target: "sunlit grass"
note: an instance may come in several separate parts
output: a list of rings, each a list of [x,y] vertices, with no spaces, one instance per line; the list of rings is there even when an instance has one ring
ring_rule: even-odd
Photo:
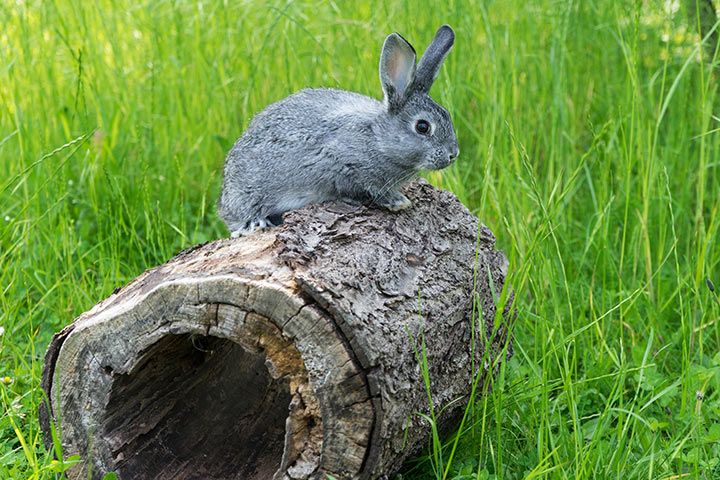
[[[458,436],[451,436],[443,448],[431,446],[406,468],[405,478],[503,479],[530,478],[709,478],[720,473],[720,303],[714,285],[720,283],[719,211],[720,207],[720,116],[716,77],[680,2],[595,0],[453,1],[428,7],[427,2],[133,2],[17,1],[0,2],[0,326],[0,372],[3,412],[0,422],[0,478],[51,478],[63,468],[42,445],[37,419],[43,353],[53,333],[114,289],[191,244],[227,235],[214,210],[225,153],[253,116],[267,104],[305,86],[332,86],[380,96],[377,67],[380,44],[389,31],[399,31],[421,50],[441,23],[452,24],[459,38],[431,94],[453,114],[462,153],[453,168],[428,176],[434,183],[454,191],[497,235],[499,245],[509,256],[518,312],[513,359],[502,365],[490,395],[477,396]]]

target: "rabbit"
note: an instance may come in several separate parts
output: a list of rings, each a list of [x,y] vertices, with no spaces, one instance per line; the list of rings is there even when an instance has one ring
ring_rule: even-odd
[[[382,48],[379,70],[384,97],[383,102],[357,93],[327,88],[304,89],[271,105],[255,116],[247,129],[228,154],[224,168],[224,180],[217,211],[229,228],[232,237],[246,235],[256,230],[279,225],[285,212],[310,204],[334,200],[370,201],[393,212],[411,207],[411,201],[399,191],[400,187],[418,175],[421,170],[439,170],[451,164],[459,154],[458,143],[449,112],[430,98],[429,92],[443,62],[453,45],[455,36],[451,27],[442,25],[416,67],[416,55],[412,46],[399,34],[393,33],[386,37]]]

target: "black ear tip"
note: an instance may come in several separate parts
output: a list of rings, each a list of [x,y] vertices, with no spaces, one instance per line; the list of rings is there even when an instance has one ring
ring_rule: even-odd
[[[415,49],[403,36],[396,32],[393,32],[387,36],[385,40],[384,45],[401,45],[405,47],[410,49],[415,54]]]
[[[394,32],[386,36],[384,43],[387,44],[393,42],[397,42],[402,38],[398,33]]]
[[[453,29],[449,25],[445,24],[438,29],[436,36],[440,36],[441,35],[445,37],[447,37],[448,40],[452,42],[455,38],[455,34]]]

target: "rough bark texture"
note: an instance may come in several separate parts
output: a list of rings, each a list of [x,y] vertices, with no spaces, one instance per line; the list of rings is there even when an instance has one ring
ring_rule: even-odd
[[[445,426],[461,412],[474,380],[483,378],[501,356],[509,353],[506,320],[511,320],[510,301],[502,314],[495,315],[506,275],[507,261],[494,247],[494,236],[450,194],[418,181],[405,191],[415,206],[398,214],[365,206],[337,203],[309,207],[286,215],[284,226],[248,237],[214,242],[184,251],[167,263],[145,273],[84,314],[55,337],[47,352],[42,384],[50,400],[50,411],[41,411],[41,422],[48,437],[52,421],[60,426],[65,455],[79,453],[85,461],[71,472],[71,478],[99,478],[113,470],[123,479],[291,479],[324,478],[325,472],[339,479],[374,478],[397,471],[405,459],[427,443],[429,427],[419,414],[431,411],[419,360],[426,351],[434,411]]]

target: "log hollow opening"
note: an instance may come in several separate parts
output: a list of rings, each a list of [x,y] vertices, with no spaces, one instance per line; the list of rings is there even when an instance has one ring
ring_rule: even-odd
[[[285,438],[285,423],[291,398],[288,380],[284,377],[273,379],[268,370],[262,352],[254,353],[227,339],[189,334],[174,335],[168,334],[144,351],[130,373],[113,376],[109,404],[102,422],[103,433],[111,446],[117,471],[124,478],[196,478],[216,479],[239,478],[254,480],[269,479],[280,468]],[[230,458],[245,459],[241,462],[228,462]]]

